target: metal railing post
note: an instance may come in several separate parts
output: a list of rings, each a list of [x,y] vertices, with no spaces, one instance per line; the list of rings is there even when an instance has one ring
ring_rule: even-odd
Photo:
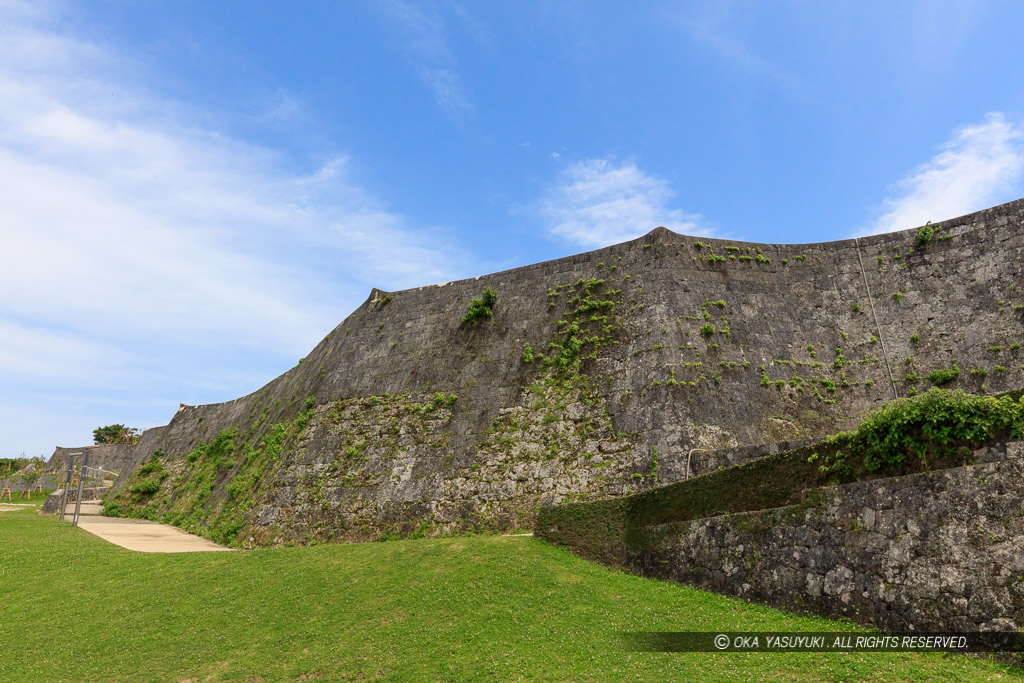
[[[69,491],[71,483],[72,475],[74,466],[73,457],[82,454],[81,452],[68,454],[68,465],[66,481],[61,498],[59,518],[62,522],[65,517],[65,509],[67,504]]]
[[[78,527],[81,505],[88,460],[89,458],[89,451],[86,449],[81,469],[76,504],[73,522],[73,527]]]

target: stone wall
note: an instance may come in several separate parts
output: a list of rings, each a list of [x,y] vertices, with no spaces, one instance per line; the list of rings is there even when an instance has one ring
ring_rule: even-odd
[[[63,488],[59,488],[48,495],[40,510],[41,514],[58,514],[60,510],[60,500],[64,493]],[[83,488],[82,493],[82,500],[101,500],[110,490],[110,486],[104,487],[95,487]],[[78,496],[78,492],[77,488],[72,488],[68,495],[67,503],[73,503],[77,501]]]
[[[860,482],[807,492],[803,504],[634,529],[616,557],[620,566],[645,576],[668,579],[773,606],[850,619],[889,630],[949,631],[1018,630],[1024,627],[1024,442],[1011,442],[976,453],[977,464],[921,474]],[[544,527],[538,530],[542,536],[557,536]]]
[[[270,484],[276,495],[261,508],[248,544],[275,544],[300,539],[308,542],[334,539],[373,540],[382,532],[442,533],[466,529],[532,529],[540,506],[621,495],[684,478],[685,468],[673,465],[660,472],[648,453],[635,451],[635,437],[616,433],[596,402],[587,400],[577,388],[536,387],[514,405],[500,410],[493,429],[483,439],[474,458],[460,463],[454,460],[453,404],[434,408],[429,396],[393,396],[341,401],[316,408],[298,456],[277,472]],[[803,444],[802,442],[722,449],[699,454],[691,463],[691,477]],[[565,401],[564,415],[551,409]],[[164,488],[175,486],[171,477]]]
[[[310,423],[262,480],[238,537],[267,543],[329,537],[360,540],[388,533],[478,527],[505,529],[531,524],[538,505],[627,493],[684,477],[687,457],[693,448],[719,450],[786,440],[808,439],[853,426],[863,413],[890,399],[930,387],[930,372],[957,369],[947,386],[988,393],[1024,386],[1021,322],[1024,311],[1024,200],[938,224],[938,237],[919,245],[914,230],[855,240],[807,245],[765,245],[687,237],[659,228],[643,238],[597,251],[462,281],[391,293],[377,290],[295,367],[249,396],[210,406],[183,406],[166,427],[147,431],[132,452],[137,465],[157,451],[178,460],[226,430],[238,429],[239,450],[257,446],[273,425],[293,421],[311,396],[318,409]],[[378,415],[380,433],[368,435],[368,461],[350,462],[344,453],[361,428],[352,422],[328,439],[322,419],[338,405],[392,396],[424,397],[436,392],[457,396],[444,423],[402,436],[408,449],[391,457],[386,436],[406,427],[399,411]],[[601,343],[583,343],[579,373],[562,376],[525,351],[552,356],[566,345],[574,319]],[[488,286],[498,293],[493,316],[473,326],[461,323],[470,301]],[[226,487],[245,470],[241,460],[218,473],[208,502],[212,512],[229,503]],[[581,290],[597,280],[593,295],[614,305],[593,312],[607,315],[601,323],[580,312]],[[157,517],[181,501],[171,490],[157,500],[136,502]],[[697,468],[706,461],[704,450],[693,454]],[[178,476],[191,476],[186,465],[175,465]]]
[[[89,451],[89,466],[106,470],[117,473],[128,470],[135,464],[136,451],[132,444],[100,444],[96,445],[69,448],[65,447],[56,447],[47,464],[46,469],[65,472],[69,461],[80,467],[84,456],[78,455],[72,456],[71,453],[83,453],[85,449]]]

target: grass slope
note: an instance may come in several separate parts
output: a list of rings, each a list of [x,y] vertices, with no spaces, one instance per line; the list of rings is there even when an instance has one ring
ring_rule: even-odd
[[[818,618],[801,617],[676,585],[635,577],[588,562],[532,538],[488,536],[274,549],[229,553],[160,555],[129,552],[51,518],[25,511],[0,513],[0,672],[2,681],[342,680],[372,678],[395,680],[853,680],[1022,680],[1021,674],[987,661],[957,656],[904,654],[627,653],[617,648],[616,632],[629,630],[847,630],[855,627]]]

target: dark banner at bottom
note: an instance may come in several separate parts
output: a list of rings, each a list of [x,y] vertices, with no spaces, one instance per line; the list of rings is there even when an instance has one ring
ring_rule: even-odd
[[[626,650],[637,652],[941,652],[984,653],[1024,653],[1024,634],[1017,632],[974,632],[964,633],[878,632],[628,632],[621,634],[623,645]]]

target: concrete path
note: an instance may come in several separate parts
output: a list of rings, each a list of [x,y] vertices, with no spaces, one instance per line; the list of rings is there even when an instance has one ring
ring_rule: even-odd
[[[231,549],[174,527],[146,520],[106,517],[100,515],[102,508],[99,501],[82,501],[78,527],[107,541],[133,551],[161,553],[227,551]],[[72,520],[74,513],[74,504],[69,504],[65,510],[65,520]]]
[[[102,504],[98,501],[83,501],[80,510],[80,517],[88,515],[93,516],[97,516],[102,515]],[[66,520],[68,515],[73,516],[75,512],[75,503],[68,503],[65,508],[65,518]]]

